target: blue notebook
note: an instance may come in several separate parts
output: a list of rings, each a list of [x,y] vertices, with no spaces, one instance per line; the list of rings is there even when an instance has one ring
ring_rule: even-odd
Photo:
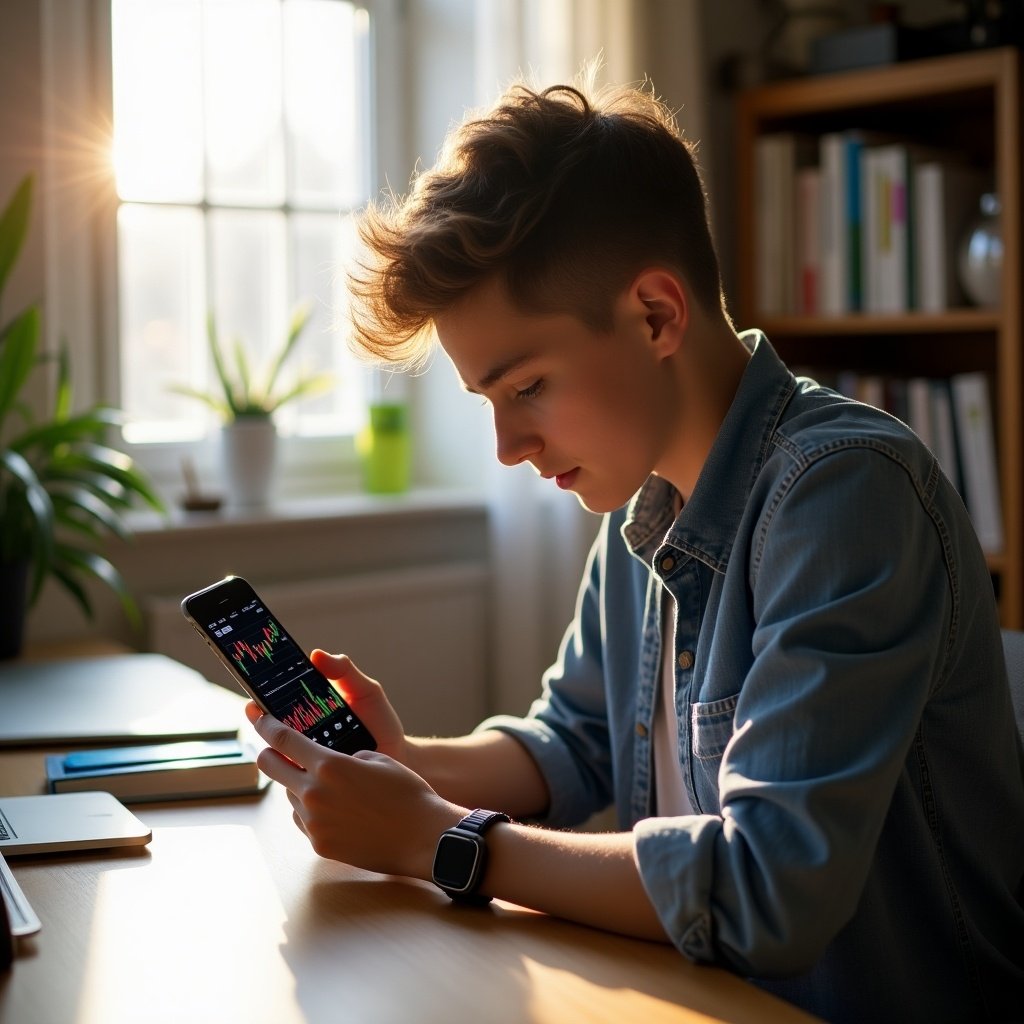
[[[48,791],[52,793],[93,790],[109,792],[126,803],[199,797],[235,795],[259,792],[268,782],[256,768],[256,755],[252,748],[236,739],[219,739],[76,751],[72,753],[48,755],[45,759]]]

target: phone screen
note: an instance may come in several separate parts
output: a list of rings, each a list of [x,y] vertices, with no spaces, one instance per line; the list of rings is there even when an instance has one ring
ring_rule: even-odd
[[[316,668],[249,584],[237,577],[232,577],[185,599],[182,606],[186,614],[219,651],[239,681],[275,717],[320,744],[348,753],[376,747],[373,737],[325,677]]]

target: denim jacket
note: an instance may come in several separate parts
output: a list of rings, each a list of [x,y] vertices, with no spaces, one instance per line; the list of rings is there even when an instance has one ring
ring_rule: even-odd
[[[525,719],[501,716],[481,724],[513,734],[534,756],[551,792],[545,825],[570,827],[614,802],[622,828],[632,828],[642,882],[672,941],[687,958],[726,966],[832,1022],[1024,1020],[1024,761],[1010,703],[991,578],[963,504],[926,447],[898,420],[791,374],[762,335],[748,332],[752,356],[692,495],[675,518],[670,485],[652,476],[627,507],[607,515],[591,553],[574,618],[540,696]],[[658,818],[653,803],[651,738],[661,660],[661,605],[667,588],[675,600],[675,692],[681,768],[694,815]]]

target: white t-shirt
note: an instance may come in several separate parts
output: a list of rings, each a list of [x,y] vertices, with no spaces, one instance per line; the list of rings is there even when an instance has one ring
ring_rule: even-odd
[[[694,810],[684,787],[678,741],[678,724],[675,706],[675,621],[673,597],[667,590],[663,596],[662,621],[662,667],[653,723],[653,750],[655,793],[655,813],[660,817],[665,817],[692,814]]]

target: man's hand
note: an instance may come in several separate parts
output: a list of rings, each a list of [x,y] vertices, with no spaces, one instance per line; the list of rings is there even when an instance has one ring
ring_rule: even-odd
[[[503,810],[516,816],[540,812],[548,801],[546,785],[530,755],[516,739],[494,730],[449,740],[410,740],[379,684],[361,673],[347,657],[313,651],[313,662],[332,682],[377,740],[380,749],[347,755],[322,746],[249,703],[245,713],[268,746],[258,756],[259,769],[286,788],[295,820],[319,855],[370,870],[429,880],[438,837],[475,807]],[[627,934],[666,941],[666,935],[643,888],[634,859],[632,834],[574,834],[504,823],[488,833],[489,862],[483,891],[528,907]]]
[[[403,726],[380,683],[361,672],[348,656],[330,654],[320,649],[314,649],[310,656],[312,663],[331,683],[373,736],[376,741],[378,751],[407,764],[412,749],[407,742]]]
[[[323,747],[271,716],[263,714],[252,701],[246,707],[246,715],[268,747],[259,754],[257,765],[263,773],[286,788],[296,824],[304,831],[317,854],[370,870],[429,879],[437,836],[456,823],[469,811],[439,797],[420,776],[391,756],[378,751],[360,751],[351,756]],[[402,739],[400,723],[380,690],[379,699],[374,696],[372,683],[357,712],[362,719],[364,707],[372,713],[363,721],[375,736],[382,725],[386,740]],[[382,706],[391,713],[392,721],[389,727],[386,713],[376,714]],[[342,689],[347,700],[350,691]]]

